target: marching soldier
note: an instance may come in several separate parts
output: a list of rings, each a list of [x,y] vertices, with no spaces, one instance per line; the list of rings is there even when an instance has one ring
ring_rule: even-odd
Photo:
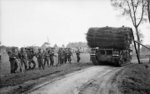
[[[50,66],[49,61],[49,55],[48,50],[47,48],[45,52],[44,50],[44,67],[46,64],[47,63],[48,68]]]
[[[17,60],[17,55],[15,53],[15,49],[11,49],[14,51],[8,51],[8,53],[10,64],[10,71],[11,73],[15,73],[18,67],[17,62],[16,58]]]
[[[65,55],[66,53],[64,48],[63,47],[61,54],[61,56],[62,64],[66,63],[65,62]]]
[[[80,60],[80,53],[79,49],[76,51],[77,60],[78,64]]]
[[[50,64],[50,66],[53,66],[54,64],[54,58],[55,54],[54,53],[54,49],[52,47],[49,51]]]
[[[29,64],[29,69],[34,69],[36,65],[35,61],[33,59],[35,55],[35,54],[32,48],[29,48],[28,51],[27,55],[28,57],[28,62],[29,60],[28,64],[29,62],[28,66]],[[32,67],[31,65],[32,63]]]
[[[66,65],[67,59],[67,48],[65,48],[64,51],[64,62]]]
[[[38,65],[39,69],[43,69],[44,70],[43,57],[43,53],[42,55],[41,49],[38,49],[38,52],[36,56],[37,56]]]
[[[58,52],[58,65],[61,64],[63,64],[65,61],[65,56],[64,49],[62,48],[60,48]]]
[[[27,60],[27,54],[24,48],[21,48],[20,53],[21,66],[21,70],[23,66],[23,64],[26,71],[28,69]]]
[[[71,59],[72,53],[70,48],[68,48],[66,53],[68,54],[66,54],[67,60],[71,65]]]
[[[58,51],[58,64],[56,65],[61,65],[63,61],[62,60],[62,49],[61,47]]]
[[[60,63],[60,47],[57,53],[58,55],[58,61],[57,65],[61,64]]]

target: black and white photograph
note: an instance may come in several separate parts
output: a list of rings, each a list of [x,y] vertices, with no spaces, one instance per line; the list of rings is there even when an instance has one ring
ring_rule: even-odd
[[[0,0],[0,94],[150,94],[150,0]]]

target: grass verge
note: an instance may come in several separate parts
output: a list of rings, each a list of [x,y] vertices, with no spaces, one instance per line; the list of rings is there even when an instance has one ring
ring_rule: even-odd
[[[1,81],[0,88],[1,91],[0,94],[20,94],[29,90],[36,85],[37,85],[46,81],[52,80],[53,79],[57,77],[59,77],[72,72],[75,71],[92,66],[92,64],[90,63],[74,63],[72,64],[66,64],[56,67],[51,67],[47,68],[44,70],[34,69],[36,70],[28,71],[23,73],[19,73],[8,75],[1,77]]]
[[[117,78],[118,78],[118,85],[119,91],[123,94],[150,94],[150,64],[134,64],[130,65],[123,70]]]

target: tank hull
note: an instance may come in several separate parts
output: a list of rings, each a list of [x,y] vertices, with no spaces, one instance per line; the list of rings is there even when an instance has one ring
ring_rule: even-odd
[[[97,27],[95,28],[90,28],[87,33],[87,35],[86,37],[88,46],[92,49],[91,61],[96,65],[101,64],[111,64],[115,65],[120,66],[125,63],[129,62],[130,54],[130,49],[132,42],[133,38],[132,33],[132,29],[128,27],[122,27],[118,28],[110,27],[103,27],[101,28]]]
[[[109,64],[111,65],[120,66],[121,66],[125,64],[130,62],[131,59],[130,56],[129,50],[125,50],[121,51],[123,50],[118,51],[111,49],[98,49],[94,51],[92,50],[93,51],[90,58],[91,58],[91,60],[95,66],[96,65]]]

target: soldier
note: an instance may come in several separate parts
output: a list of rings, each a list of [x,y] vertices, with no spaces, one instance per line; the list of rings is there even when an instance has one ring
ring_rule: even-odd
[[[60,48],[58,52],[58,66],[60,63],[60,65],[64,63],[64,57],[65,59],[64,53],[64,49],[62,48]]]
[[[19,49],[17,48],[12,48],[13,52],[14,53],[16,58],[15,57],[16,64],[17,62],[16,70],[17,72],[17,70],[20,71],[21,71],[21,67],[20,56]]]
[[[22,73],[23,69],[21,62],[22,64],[21,59],[21,53],[18,49],[17,53],[18,57],[17,58],[17,62],[20,73],[21,71]]]
[[[38,49],[38,52],[36,56],[37,56],[38,65],[39,69],[43,69],[44,70],[43,57],[43,53],[42,55],[41,49]]]
[[[54,64],[54,58],[55,54],[54,53],[54,49],[52,47],[49,51],[50,64],[52,67]]]
[[[58,60],[57,67],[60,63],[60,47],[57,53],[58,55]]]
[[[64,48],[63,47],[61,54],[61,56],[62,64],[66,63],[65,62],[65,55],[66,53]]]
[[[66,53],[68,54],[66,54],[67,60],[71,65],[71,59],[72,53],[70,48],[68,48]]]
[[[48,68],[50,66],[49,62],[49,58],[48,47],[45,52],[44,50],[44,67],[46,64],[47,63]]]
[[[8,53],[10,64],[10,71],[11,73],[15,73],[18,67],[16,59],[17,59],[17,57],[14,51],[8,51]]]
[[[25,48],[21,48],[20,53],[21,66],[22,68],[24,64],[24,67],[26,71],[28,67],[27,64],[27,54],[25,50]],[[21,69],[21,71],[22,71],[22,70]]]
[[[76,51],[77,60],[78,64],[80,60],[80,53],[79,49]]]
[[[62,61],[61,56],[62,50],[61,52],[62,48],[59,48],[58,53],[58,64],[56,65],[60,65]]]
[[[66,47],[64,50],[64,61],[65,65],[67,61],[67,56],[68,50]]]
[[[29,67],[28,69],[34,69],[36,65],[35,61],[33,59],[35,55],[35,54],[32,48],[29,48],[27,52],[28,59],[29,63],[28,61],[29,65],[28,63]]]

